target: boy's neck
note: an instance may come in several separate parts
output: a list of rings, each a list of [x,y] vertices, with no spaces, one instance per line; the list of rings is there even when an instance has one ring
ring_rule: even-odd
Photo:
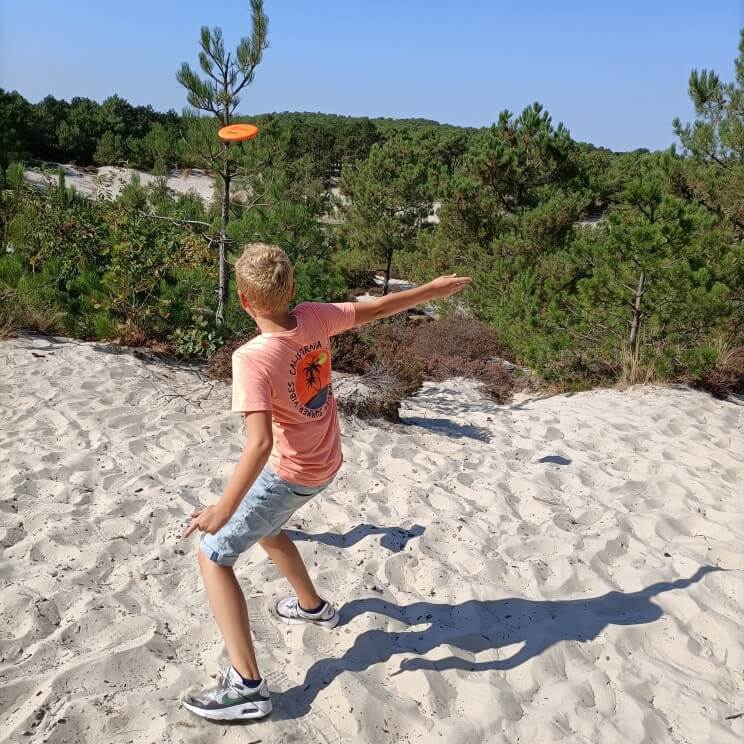
[[[294,330],[297,326],[297,321],[295,317],[291,315],[289,309],[283,311],[272,313],[265,313],[257,314],[255,318],[256,323],[261,333],[273,333]]]

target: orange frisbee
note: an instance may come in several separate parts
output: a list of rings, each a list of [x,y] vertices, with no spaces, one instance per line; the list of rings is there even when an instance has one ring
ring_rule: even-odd
[[[218,136],[222,141],[229,142],[239,142],[249,140],[257,136],[259,132],[258,128],[254,125],[248,124],[234,124],[221,128],[218,132]]]

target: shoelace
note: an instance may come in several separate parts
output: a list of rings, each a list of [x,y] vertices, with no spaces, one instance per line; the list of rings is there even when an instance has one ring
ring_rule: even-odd
[[[294,614],[299,615],[299,603],[297,598],[291,598],[287,605],[287,609],[290,614]]]
[[[222,673],[221,687],[226,688],[237,695],[241,697],[245,697],[245,690],[238,689],[237,683],[232,682],[230,679],[230,671],[231,667],[227,667]]]

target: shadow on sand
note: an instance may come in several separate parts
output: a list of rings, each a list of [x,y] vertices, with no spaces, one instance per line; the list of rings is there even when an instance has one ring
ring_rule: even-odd
[[[684,589],[699,581],[708,573],[722,569],[704,565],[688,579],[657,583],[638,592],[626,593],[615,591],[589,599],[539,601],[511,598],[485,601],[473,600],[454,605],[419,602],[400,607],[381,598],[357,599],[341,608],[341,626],[366,613],[374,613],[386,616],[403,626],[400,631],[368,630],[357,636],[352,647],[340,657],[321,659],[310,667],[303,682],[283,692],[272,692],[274,720],[293,719],[306,715],[318,695],[344,672],[362,672],[399,654],[422,656],[441,646],[458,649],[464,653],[442,659],[408,658],[402,660],[397,674],[412,670],[441,670],[456,669],[474,672],[512,669],[541,654],[555,644],[564,641],[588,642],[594,639],[609,625],[638,625],[652,622],[663,616],[663,610],[651,600],[661,593]],[[474,657],[477,653],[496,650],[514,644],[521,644],[521,648],[506,658],[479,662]],[[428,625],[411,631],[405,627]]]
[[[491,432],[487,429],[473,425],[467,424],[460,424],[445,418],[433,418],[408,416],[400,418],[400,423],[404,425],[417,426],[438,434],[457,439],[464,438],[468,438],[487,443],[491,440]]]
[[[541,458],[535,462],[540,464],[547,463],[559,465],[567,465],[571,463],[571,459],[558,455],[550,455]]]
[[[372,535],[382,535],[380,542],[381,546],[392,552],[400,552],[405,548],[409,540],[422,535],[426,529],[420,525],[413,525],[408,529],[393,527],[380,527],[370,524],[360,524],[343,534],[327,532],[323,533],[309,533],[299,530],[285,529],[286,534],[294,541],[310,541],[338,548],[347,548],[356,544],[366,537]]]

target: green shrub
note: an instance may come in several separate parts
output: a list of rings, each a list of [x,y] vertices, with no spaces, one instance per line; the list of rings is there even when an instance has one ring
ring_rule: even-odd
[[[166,271],[158,286],[157,303],[157,312],[151,319],[150,326],[156,335],[165,337],[175,330],[192,326],[195,322],[213,319],[213,302],[216,273],[213,267],[201,265],[176,267]]]
[[[147,202],[147,191],[141,184],[140,176],[136,173],[133,173],[129,182],[122,187],[117,197],[116,201],[124,207],[131,210],[136,210],[145,209]]]
[[[93,315],[92,321],[95,337],[100,340],[112,339],[117,336],[117,323],[107,310],[102,310]]]
[[[703,377],[707,373],[715,368],[718,358],[717,350],[712,345],[701,345],[701,346],[688,350],[681,355],[681,359],[684,366],[689,373],[693,378]]]
[[[0,257],[0,285],[5,285],[8,287],[16,287],[24,271],[23,263],[20,257],[13,254]]]
[[[354,246],[349,246],[336,251],[333,255],[333,262],[335,266],[342,274],[348,286],[355,286],[354,277],[361,273],[373,272],[375,267],[379,268],[380,262],[375,260],[369,252]]]
[[[211,357],[224,342],[218,331],[210,327],[206,321],[200,321],[196,325],[186,329],[176,329],[169,338],[177,356],[184,359],[200,358],[205,359]]]
[[[732,394],[743,394],[744,390],[744,338],[741,333],[728,336],[719,334],[712,337],[707,345],[693,352],[687,366],[696,370],[692,380],[693,385],[709,392],[716,397],[725,399]]]

